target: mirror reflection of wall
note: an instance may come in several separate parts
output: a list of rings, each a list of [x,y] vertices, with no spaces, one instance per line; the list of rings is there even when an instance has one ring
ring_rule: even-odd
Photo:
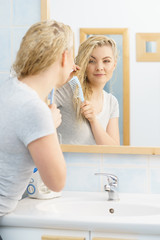
[[[146,41],[146,52],[149,53],[156,53],[157,51],[157,43],[154,41]]]
[[[142,0],[141,1],[137,0],[134,1],[130,0],[121,0],[119,1],[115,0],[111,1],[107,0],[102,0],[98,2],[95,0],[83,0],[79,1],[71,0],[63,1],[65,0],[51,0],[51,18],[67,23],[71,26],[75,34],[75,56],[79,45],[79,28],[129,28],[130,54],[130,144],[136,146],[159,146],[160,140],[160,109],[159,105],[160,101],[160,96],[159,92],[160,86],[160,67],[159,62],[136,62],[136,44],[135,37],[137,32],[160,32],[158,17],[159,15],[159,10],[157,6],[159,5],[159,0],[153,0],[151,5],[150,1]]]

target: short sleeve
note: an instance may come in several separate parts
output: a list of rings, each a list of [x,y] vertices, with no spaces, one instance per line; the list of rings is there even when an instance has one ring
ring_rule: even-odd
[[[48,106],[43,102],[38,99],[36,99],[36,100],[25,103],[20,111],[16,115],[16,121],[15,125],[16,133],[18,137],[24,144],[26,146],[31,142],[37,139],[54,133],[55,129],[53,120],[51,112]]]
[[[115,99],[117,98],[112,95],[111,96],[111,98],[110,105],[111,103],[110,108],[110,118],[114,118],[119,117],[119,104],[117,99]]]
[[[54,97],[54,103],[58,106],[56,107],[64,106],[66,103],[67,101],[67,103],[71,101],[72,101],[73,97],[73,93],[71,88],[69,84],[68,85],[68,81],[66,84],[56,90]]]

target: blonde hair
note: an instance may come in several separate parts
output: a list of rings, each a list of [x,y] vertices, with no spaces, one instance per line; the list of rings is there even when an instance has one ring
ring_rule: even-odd
[[[86,73],[87,66],[89,62],[90,57],[92,53],[92,52],[96,47],[109,46],[112,48],[114,59],[117,60],[118,55],[117,51],[117,47],[115,41],[112,39],[106,36],[102,35],[93,35],[83,42],[82,43],[79,48],[78,53],[75,59],[75,64],[81,67],[80,68],[80,69],[76,74],[81,84],[83,91],[85,100],[89,100],[92,94],[92,90],[88,82],[87,76]],[[78,101],[74,104],[77,106],[75,106],[77,113],[77,117],[80,118],[81,118],[80,109],[80,101]]]
[[[17,54],[16,59],[12,67],[14,74],[20,79],[30,75],[34,75],[39,73],[45,70],[57,60],[65,50],[70,50],[73,46],[73,33],[71,29],[68,25],[63,24],[53,20],[48,20],[46,21],[39,22],[31,26],[29,30],[26,33],[22,40],[19,50]]]

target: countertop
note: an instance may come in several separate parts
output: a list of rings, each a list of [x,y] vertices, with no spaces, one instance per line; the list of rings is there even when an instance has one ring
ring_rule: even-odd
[[[160,234],[160,194],[151,195],[153,194],[119,194],[120,200],[115,204],[121,204],[125,205],[130,204],[138,204],[141,206],[146,206],[147,208],[151,206],[157,207],[157,213],[143,216],[107,216],[99,214],[77,214],[68,209],[63,214],[63,211],[56,211],[56,204],[61,204],[61,206],[65,205],[66,203],[77,204],[78,208],[80,208],[82,204],[87,202],[90,204],[91,202],[95,204],[95,206],[99,204],[110,204],[112,207],[112,202],[107,200],[107,193],[103,192],[67,192],[63,191],[61,197],[48,200],[42,200],[27,198],[23,199],[19,202],[17,207],[15,211],[0,218],[0,226],[24,227],[28,228],[32,227],[37,228],[65,229],[72,230],[95,231],[101,231],[119,233],[119,232],[124,233],[149,234]]]

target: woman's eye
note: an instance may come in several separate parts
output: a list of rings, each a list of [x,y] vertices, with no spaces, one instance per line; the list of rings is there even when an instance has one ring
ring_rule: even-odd
[[[93,60],[89,60],[89,63],[95,63],[95,61]]]
[[[109,63],[111,61],[109,60],[104,60],[104,63]]]

